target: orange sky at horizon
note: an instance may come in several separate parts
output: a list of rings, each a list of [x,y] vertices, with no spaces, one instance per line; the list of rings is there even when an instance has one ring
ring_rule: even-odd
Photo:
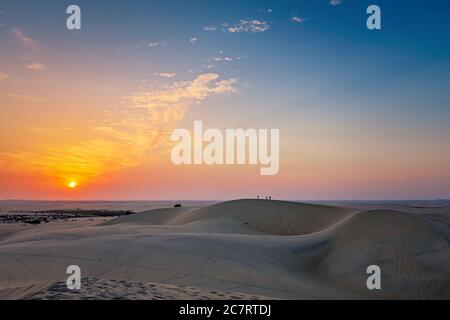
[[[445,188],[450,174],[443,169],[449,157],[429,158],[435,146],[415,148],[416,139],[409,145],[391,138],[389,131],[354,136],[353,131],[332,123],[303,121],[283,118],[284,125],[281,129],[280,173],[272,177],[259,177],[259,166],[213,166],[209,167],[187,166],[177,167],[170,162],[170,149],[176,143],[169,141],[171,130],[177,126],[192,130],[194,118],[206,118],[200,115],[205,107],[225,101],[238,92],[234,86],[234,80],[221,80],[217,74],[201,74],[192,80],[164,85],[162,89],[138,92],[122,98],[98,120],[85,119],[72,122],[66,122],[77,110],[68,108],[64,115],[51,116],[53,108],[47,114],[21,114],[22,122],[11,123],[3,116],[1,147],[0,198],[45,199],[49,200],[108,199],[160,200],[167,199],[212,199],[216,200],[255,196],[259,194],[271,194],[277,198],[300,199],[369,199],[372,192],[375,198],[389,199],[391,194],[403,189],[406,198],[413,194],[434,196],[434,190],[422,182],[439,182]],[[251,114],[247,114],[248,119],[225,119],[236,127],[251,127]],[[208,115],[204,126],[225,129],[218,118]],[[43,102],[26,101],[26,108],[42,106]],[[422,146],[426,146],[430,137],[423,137]],[[45,128],[37,126],[38,122],[47,123]],[[259,123],[266,124],[266,120],[256,118]],[[78,184],[75,188],[68,187],[71,182]],[[10,106],[18,102],[11,97]],[[403,143],[403,149],[398,148],[399,143]],[[217,94],[218,101],[211,100]],[[29,122],[37,125],[23,125]],[[13,134],[14,140],[7,139]]]

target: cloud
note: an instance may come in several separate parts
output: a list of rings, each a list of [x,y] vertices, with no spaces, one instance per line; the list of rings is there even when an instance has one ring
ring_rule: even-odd
[[[238,80],[231,79],[216,81],[220,76],[215,73],[200,74],[196,79],[190,81],[178,82],[173,83],[170,87],[159,90],[142,91],[134,95],[127,98],[128,100],[134,108],[145,108],[150,111],[161,110],[176,109],[180,106],[189,106],[203,100],[210,95],[229,93],[237,93],[238,91],[235,85]]]
[[[127,45],[122,45],[124,46],[120,46],[116,47],[116,54],[121,54],[126,52],[129,48],[129,46]]]
[[[162,46],[166,46],[166,45],[165,41],[155,41],[157,42],[152,42],[147,45],[150,47],[155,47]]]
[[[217,28],[213,26],[207,26],[203,27],[203,29],[204,31],[213,32],[217,30]]]
[[[271,8],[266,8],[268,9],[263,8],[261,9],[259,9],[258,12],[261,13],[272,13],[273,11],[273,9]]]
[[[130,149],[124,158],[121,142],[116,142],[112,140],[102,138],[81,142],[77,144],[69,145],[62,144],[51,146],[42,146],[30,151],[25,151],[7,152],[2,154],[6,160],[15,161],[10,165],[10,169],[15,169],[22,173],[35,174],[42,175],[61,182],[61,184],[65,184],[69,181],[75,179],[80,184],[82,184],[94,176],[103,176],[110,168],[114,171],[126,168],[137,164],[135,150]]]
[[[233,60],[233,58],[231,57],[216,57],[212,58],[213,61],[218,62],[232,62]]]
[[[43,65],[45,64],[35,62],[27,65],[27,68],[34,71],[42,72],[47,70],[46,65]]]
[[[302,23],[308,20],[297,16],[295,16],[291,18],[291,21],[295,23]]]
[[[223,26],[227,28],[224,31],[231,33],[240,33],[244,32],[253,33],[259,33],[264,32],[270,29],[270,25],[269,23],[265,21],[255,20],[240,20],[239,23],[229,26],[226,22]]]
[[[62,128],[53,130],[41,130],[34,128],[32,133],[36,137],[41,133],[41,140],[47,143],[43,145],[34,145],[18,150],[0,153],[0,166],[24,174],[44,176],[49,180],[62,185],[71,180],[75,180],[81,185],[90,181],[95,181],[128,168],[137,166],[143,163],[161,160],[161,156],[169,152],[172,145],[170,134],[180,120],[183,119],[188,109],[212,96],[238,92],[236,79],[221,79],[218,73],[204,73],[191,80],[171,83],[166,85],[160,85],[156,88],[142,89],[131,95],[124,97],[119,105],[114,108],[110,108],[101,121],[90,121],[91,127],[82,131],[83,135]],[[60,142],[49,144],[48,134],[61,136]],[[74,142],[68,143],[66,137],[75,137],[77,136],[91,137]]]
[[[190,40],[191,44],[195,44],[198,40],[198,38],[197,37],[194,37],[190,38]]]
[[[342,2],[342,0],[330,0],[330,5],[335,6],[337,6],[341,4]]]
[[[13,35],[25,46],[31,48],[35,48],[37,44],[35,40],[25,34],[23,30],[19,28],[13,28],[12,31]]]
[[[155,73],[155,75],[160,77],[167,78],[172,78],[176,76],[176,74],[174,73]]]
[[[0,72],[0,81],[3,81],[9,78],[9,76],[5,73],[1,71]]]
[[[135,49],[141,49],[149,47],[152,48],[161,46],[162,47],[166,46],[166,45],[165,41],[154,41],[156,42],[147,43],[127,44],[115,47],[115,53],[119,55],[126,53],[128,51]]]

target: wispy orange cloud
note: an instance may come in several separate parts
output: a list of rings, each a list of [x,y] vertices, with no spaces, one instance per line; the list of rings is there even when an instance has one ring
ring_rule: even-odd
[[[93,126],[88,129],[90,138],[73,143],[66,143],[68,135],[72,138],[77,135],[77,131],[72,131],[65,128],[58,129],[48,128],[32,128],[32,133],[40,135],[42,143],[35,147],[31,146],[26,150],[19,150],[1,153],[0,165],[9,170],[26,174],[40,175],[55,181],[59,184],[66,184],[71,181],[76,181],[81,185],[88,182],[149,161],[155,161],[168,151],[170,133],[176,125],[185,115],[188,108],[203,101],[209,96],[227,93],[237,93],[236,80],[232,79],[219,80],[219,74],[211,73],[198,75],[194,80],[173,83],[156,89],[144,89],[124,98],[119,107],[117,113],[110,113],[106,119],[94,121]],[[57,135],[61,138],[59,143],[48,144],[49,137]]]
[[[12,29],[12,31],[13,35],[25,46],[30,48],[34,48],[37,46],[37,42],[33,39],[27,35],[25,33],[21,28],[16,28],[18,27]]]
[[[45,65],[41,63],[34,62],[34,63],[29,64],[28,63],[27,68],[33,71],[38,71],[43,72],[41,71],[46,71],[46,69],[47,69]]]

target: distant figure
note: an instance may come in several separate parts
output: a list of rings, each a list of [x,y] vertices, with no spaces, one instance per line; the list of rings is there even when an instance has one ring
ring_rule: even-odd
[[[269,196],[269,200],[271,200],[271,196]]]
[[[180,204],[175,204],[174,207],[176,208],[180,208],[183,206]]]
[[[268,200],[268,197],[266,197],[265,200]]]
[[[259,195],[257,195],[257,199],[259,199]]]

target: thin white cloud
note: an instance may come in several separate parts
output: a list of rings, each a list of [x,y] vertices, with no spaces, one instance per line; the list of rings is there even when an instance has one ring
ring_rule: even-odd
[[[0,81],[3,81],[9,78],[9,76],[5,73],[1,71],[0,72]]]
[[[158,73],[160,72],[156,73],[153,75],[158,76],[164,78],[172,78],[176,76],[176,74],[174,73]]]
[[[214,61],[217,62],[232,62],[233,60],[233,58],[231,57],[216,57],[211,59]]]
[[[166,45],[165,41],[155,41],[157,42],[152,42],[148,44],[149,47],[153,47],[164,46]]]
[[[223,51],[219,51],[219,55],[208,58],[203,65],[203,67],[207,69],[220,68],[221,65],[226,66],[237,63],[244,58],[246,58],[246,56],[238,56],[240,55],[233,56],[229,56],[225,55]]]
[[[252,33],[259,33],[264,32],[270,29],[270,23],[268,22],[254,19],[252,20],[241,20],[237,23],[231,26],[226,23],[222,25],[227,28],[223,30],[230,33],[241,33],[245,32]]]
[[[43,65],[45,64],[35,62],[27,65],[27,68],[33,71],[37,71],[42,72],[47,70],[46,65]]]
[[[272,13],[273,11],[273,9],[271,8],[266,8],[268,9],[263,8],[261,9],[259,9],[258,12],[263,13]]]
[[[195,44],[198,40],[198,38],[197,37],[194,37],[190,38],[190,40],[191,44]]]
[[[165,41],[154,41],[156,42],[146,43],[139,43],[132,45],[134,44],[128,44],[116,47],[115,52],[117,55],[123,54],[134,49],[138,50],[141,49],[149,47],[152,48],[162,46],[160,47],[166,46],[166,45]]]
[[[213,26],[207,26],[203,27],[203,29],[204,31],[213,32],[217,30],[217,28]]]
[[[329,4],[333,6],[337,6],[341,4],[342,2],[342,0],[330,0]]]
[[[302,23],[306,21],[307,21],[307,19],[296,16],[295,16],[291,18],[291,21],[295,23]]]
[[[120,46],[116,47],[116,54],[120,54],[126,52],[129,48],[129,46],[127,45],[123,45],[125,46]]]

